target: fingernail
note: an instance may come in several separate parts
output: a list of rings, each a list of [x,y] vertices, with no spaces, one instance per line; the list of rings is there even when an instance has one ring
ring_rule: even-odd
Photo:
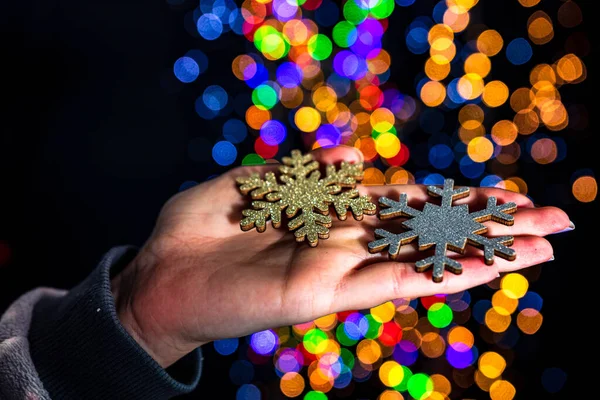
[[[571,220],[570,223],[568,227],[564,229],[553,233],[553,234],[557,234],[565,232],[567,232],[571,231],[575,229],[575,225]]]
[[[547,260],[547,262],[554,261],[555,260],[555,256],[553,254],[550,259]]]

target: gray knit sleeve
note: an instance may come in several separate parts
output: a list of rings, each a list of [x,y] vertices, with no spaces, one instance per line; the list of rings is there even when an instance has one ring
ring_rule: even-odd
[[[30,355],[28,336],[33,309],[36,303],[42,298],[59,298],[65,295],[67,291],[48,288],[38,288],[24,294],[10,305],[0,319],[0,399],[7,400],[14,400],[35,399],[46,400],[50,398],[39,377]]]

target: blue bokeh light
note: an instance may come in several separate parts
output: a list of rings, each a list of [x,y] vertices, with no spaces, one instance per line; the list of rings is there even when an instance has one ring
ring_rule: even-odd
[[[222,131],[225,139],[235,144],[240,143],[247,137],[247,126],[242,120],[232,118],[228,120],[224,123]]]
[[[511,63],[515,65],[520,65],[524,64],[530,60],[533,54],[533,51],[531,46],[527,40],[523,38],[518,38],[511,41],[508,45],[506,49],[506,56]]]
[[[223,32],[223,25],[221,19],[217,15],[210,13],[206,13],[199,17],[197,23],[197,28],[198,32],[204,39],[209,40],[214,40],[218,38]]]
[[[236,160],[237,154],[237,150],[235,146],[231,143],[227,141],[218,141],[213,147],[212,152],[212,156],[216,163],[222,166],[227,166],[232,164]]]
[[[197,79],[200,73],[200,67],[196,61],[192,58],[188,56],[183,56],[176,60],[173,67],[174,73],[177,79],[184,83],[188,83],[192,82]]]

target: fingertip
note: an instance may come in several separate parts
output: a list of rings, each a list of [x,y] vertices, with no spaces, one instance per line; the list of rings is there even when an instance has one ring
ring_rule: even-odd
[[[338,145],[333,147],[324,147],[313,150],[314,158],[322,164],[335,164],[344,161],[352,163],[360,163],[364,162],[364,158],[362,152],[358,149],[352,146],[344,145]]]

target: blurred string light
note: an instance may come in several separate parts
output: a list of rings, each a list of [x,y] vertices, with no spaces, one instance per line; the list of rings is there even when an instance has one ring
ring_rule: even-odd
[[[191,140],[189,154],[195,160],[205,161],[212,145],[212,160],[221,166],[264,164],[284,150],[290,135],[299,136],[312,149],[345,144],[359,148],[365,157],[364,184],[440,184],[448,171],[457,171],[477,186],[502,188],[528,195],[528,182],[513,174],[519,162],[532,162],[545,166],[566,158],[566,143],[559,133],[568,127],[580,130],[588,126],[589,114],[581,104],[564,105],[560,89],[586,80],[587,70],[583,59],[592,48],[582,32],[569,33],[558,57],[545,63],[531,64],[536,48],[556,39],[557,27],[572,29],[584,21],[580,7],[573,1],[565,1],[552,16],[538,7],[541,0],[518,0],[530,13],[518,38],[487,27],[471,11],[479,0],[442,0],[432,5],[431,15],[415,17],[404,30],[402,40],[409,52],[423,59],[423,71],[414,81],[414,96],[400,91],[390,78],[392,58],[383,45],[391,14],[414,4],[415,0],[246,0],[240,3],[229,0],[202,0],[192,14],[197,34],[204,40],[215,41],[228,32],[242,36],[249,43],[248,52],[234,57],[230,65],[233,76],[247,86],[249,102],[245,103],[235,94],[226,92],[225,82],[209,82],[201,91],[194,108],[201,118],[222,121],[222,136],[213,144],[203,137]],[[415,299],[401,299],[370,309],[331,314],[307,323],[255,333],[245,338],[213,342],[216,351],[224,356],[239,354],[230,369],[230,378],[239,388],[236,398],[257,399],[263,395],[253,383],[256,368],[271,367],[280,379],[279,389],[287,398],[326,399],[331,392],[350,390],[355,384],[372,382],[380,391],[379,399],[447,399],[475,385],[494,399],[513,399],[519,387],[503,377],[512,361],[512,349],[522,337],[535,334],[543,324],[542,297],[528,288],[537,277],[511,273],[489,286],[494,292],[490,299],[472,300],[469,292]],[[180,82],[196,85],[209,65],[205,53],[193,49],[174,62],[173,73]],[[573,198],[584,203],[595,201],[598,185],[592,170],[573,171],[570,184]],[[500,58],[529,79],[528,86],[516,87],[493,72]],[[560,391],[567,377],[561,369],[549,368],[541,378],[541,384],[550,394]],[[412,143],[407,124],[417,124],[427,142]],[[241,156],[236,146],[252,139],[254,152]],[[421,360],[436,360],[438,368],[423,370]],[[468,321],[481,325],[478,331],[466,328]],[[476,36],[468,32],[477,23]],[[191,181],[182,185],[182,190],[195,184]],[[407,169],[409,160],[416,166],[414,170]],[[229,116],[234,107],[239,117]],[[182,1],[168,0],[175,6]]]

